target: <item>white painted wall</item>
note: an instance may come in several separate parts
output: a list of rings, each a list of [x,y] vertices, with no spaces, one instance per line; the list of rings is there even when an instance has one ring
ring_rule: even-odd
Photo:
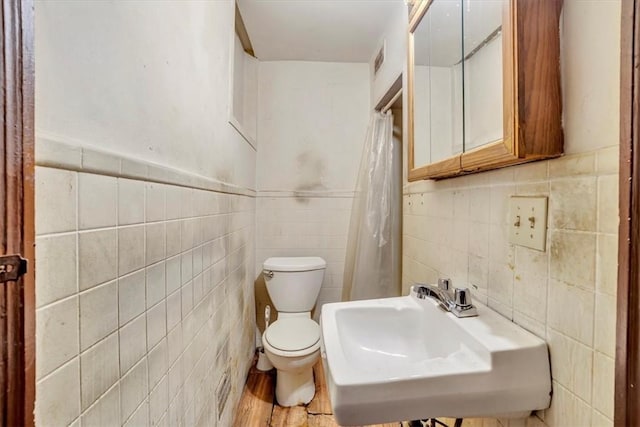
[[[406,53],[408,17],[408,10],[404,1],[394,2],[394,10],[387,15],[387,24],[374,52],[371,53],[370,69],[371,89],[371,107],[373,108],[384,95],[393,83],[406,69],[406,64],[407,60]],[[377,48],[381,45],[384,40],[386,46],[385,61],[374,77],[373,61],[377,52]],[[406,72],[403,85],[406,88]]]
[[[70,143],[74,143],[154,162],[211,178],[251,188],[255,186],[255,151],[228,122],[230,50],[234,21],[234,4],[230,1],[198,2],[112,2],[41,1],[36,6],[36,72],[38,76],[36,91],[36,134]]]
[[[620,46],[620,2],[626,0],[605,0],[590,2],[582,2],[578,0],[571,0],[564,3],[563,15],[561,63],[562,67],[563,113],[563,122],[565,137],[565,154],[577,153],[589,150],[596,150],[605,146],[612,136],[617,136],[619,132],[619,69],[618,65]],[[583,31],[584,28],[589,28],[588,32]]]
[[[256,278],[261,270],[262,261],[271,256],[322,256],[328,264],[316,311],[326,302],[340,301],[341,295],[346,243],[352,199],[370,112],[368,65],[351,63],[284,62],[260,62],[257,176],[258,180],[256,263]]]
[[[259,61],[244,51],[242,44],[236,33],[234,40],[234,54],[231,86],[232,94],[232,103],[230,111],[230,122],[255,149],[256,147],[257,126],[258,88],[258,77]]]
[[[261,62],[259,75],[259,120],[258,129],[259,145],[257,167],[258,191],[322,191],[339,190],[354,191],[361,151],[369,118],[369,84],[367,64],[280,61],[276,62]]]

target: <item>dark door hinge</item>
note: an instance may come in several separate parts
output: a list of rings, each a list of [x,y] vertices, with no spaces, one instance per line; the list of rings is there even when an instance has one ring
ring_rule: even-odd
[[[8,281],[17,281],[22,275],[26,274],[27,270],[27,260],[23,258],[19,255],[5,255],[0,257],[0,283],[4,283]]]

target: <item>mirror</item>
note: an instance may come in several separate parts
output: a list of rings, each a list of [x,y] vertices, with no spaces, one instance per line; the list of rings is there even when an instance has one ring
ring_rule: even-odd
[[[414,128],[414,156],[416,164],[426,164],[443,160],[463,151],[463,93],[462,54],[463,50],[462,39],[462,16],[459,1],[434,0],[429,8],[428,12],[414,33],[415,56],[414,61],[414,113],[416,118]]]
[[[409,181],[454,176],[562,155],[561,99],[559,63],[559,19],[562,1],[522,2],[515,0],[417,0],[409,27],[408,48],[408,97]]]
[[[503,77],[502,22],[503,8],[509,5],[505,0],[465,0],[462,9],[464,28],[464,137],[464,150],[468,151],[486,144],[502,140],[504,136],[503,129]]]

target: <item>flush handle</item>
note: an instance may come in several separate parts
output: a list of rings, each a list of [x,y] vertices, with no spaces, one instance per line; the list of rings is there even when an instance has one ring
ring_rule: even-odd
[[[274,272],[269,270],[263,270],[263,274],[266,280],[273,278],[274,274]]]

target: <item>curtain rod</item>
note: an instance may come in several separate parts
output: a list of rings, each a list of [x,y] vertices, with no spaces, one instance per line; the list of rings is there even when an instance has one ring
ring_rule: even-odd
[[[502,24],[490,34],[475,48],[461,60],[457,62],[454,66],[460,64],[464,59],[464,61],[468,60],[480,50],[496,38],[500,34],[502,29]]]
[[[386,105],[379,110],[382,113],[386,113],[392,106],[402,94],[402,89],[399,89]]]

